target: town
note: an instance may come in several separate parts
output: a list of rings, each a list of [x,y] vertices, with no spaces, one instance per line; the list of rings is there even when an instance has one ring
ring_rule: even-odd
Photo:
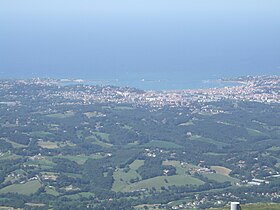
[[[192,107],[195,111],[197,103],[202,104],[201,111],[217,113],[223,110],[212,110],[211,107],[203,106],[203,103],[224,100],[247,101],[265,103],[280,103],[280,76],[249,76],[231,79],[223,80],[219,82],[234,84],[236,85],[227,86],[220,88],[199,89],[189,90],[159,91],[145,91],[127,87],[103,86],[85,85],[86,81],[78,79],[76,80],[70,80],[72,85],[64,87],[65,79],[58,80],[56,79],[42,79],[38,78],[29,80],[4,80],[0,82],[0,86],[2,90],[8,89],[15,83],[17,84],[45,86],[57,86],[56,91],[47,91],[43,88],[39,94],[47,99],[58,98],[71,99],[72,104],[114,103],[119,104],[127,103],[137,106],[146,106],[146,105],[157,108],[166,106],[177,107]],[[0,103],[6,103],[11,105],[17,103],[16,99],[15,101],[1,102]]]

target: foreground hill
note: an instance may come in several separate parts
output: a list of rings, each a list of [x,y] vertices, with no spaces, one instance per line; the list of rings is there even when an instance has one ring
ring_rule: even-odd
[[[265,204],[263,203],[259,203],[255,204],[250,204],[242,205],[242,210],[279,210],[280,208],[280,204],[270,203]],[[229,210],[230,208],[231,207],[226,207],[224,208],[218,208],[220,209],[216,208],[212,210]]]

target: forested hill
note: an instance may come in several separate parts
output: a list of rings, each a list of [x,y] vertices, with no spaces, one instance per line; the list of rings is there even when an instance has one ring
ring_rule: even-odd
[[[58,80],[47,79],[19,80],[0,80],[0,206],[30,209],[144,209],[195,208],[206,209],[212,207],[223,207],[233,200],[244,203],[267,202],[280,202],[280,128],[279,77],[246,77],[237,79],[238,86],[218,89],[175,91],[165,92],[143,91],[134,88],[77,84],[67,85]]]

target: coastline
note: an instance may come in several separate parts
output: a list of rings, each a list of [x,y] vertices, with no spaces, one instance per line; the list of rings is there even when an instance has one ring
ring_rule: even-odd
[[[160,92],[165,91],[180,91],[189,90],[206,89],[210,89],[230,87],[234,87],[246,84],[248,80],[253,78],[270,77],[280,77],[276,75],[250,76],[241,76],[224,78],[198,79],[186,78],[182,78],[174,79],[176,78],[166,79],[147,79],[143,78],[123,79],[114,78],[116,79],[107,78],[103,79],[97,78],[89,79],[69,77],[35,77],[25,78],[21,77],[17,78],[16,77],[12,78],[2,78],[2,80],[18,80],[41,79],[45,79],[54,80],[63,86],[72,85],[80,85],[78,84],[86,85],[109,86],[126,87],[135,88],[140,90],[149,91],[156,91]]]

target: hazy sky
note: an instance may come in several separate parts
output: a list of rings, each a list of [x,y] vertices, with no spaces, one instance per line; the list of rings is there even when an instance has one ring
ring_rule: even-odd
[[[101,76],[110,75],[114,76],[131,73],[147,75],[152,71],[168,75],[173,72],[183,75],[193,72],[206,73],[221,75],[225,72],[231,73],[237,71],[248,73],[277,73],[280,69],[280,0],[98,0],[48,0],[44,1],[32,0],[0,0],[0,76],[4,77],[8,75],[27,75],[31,73],[35,75],[58,76],[76,75],[84,78],[87,74]]]

